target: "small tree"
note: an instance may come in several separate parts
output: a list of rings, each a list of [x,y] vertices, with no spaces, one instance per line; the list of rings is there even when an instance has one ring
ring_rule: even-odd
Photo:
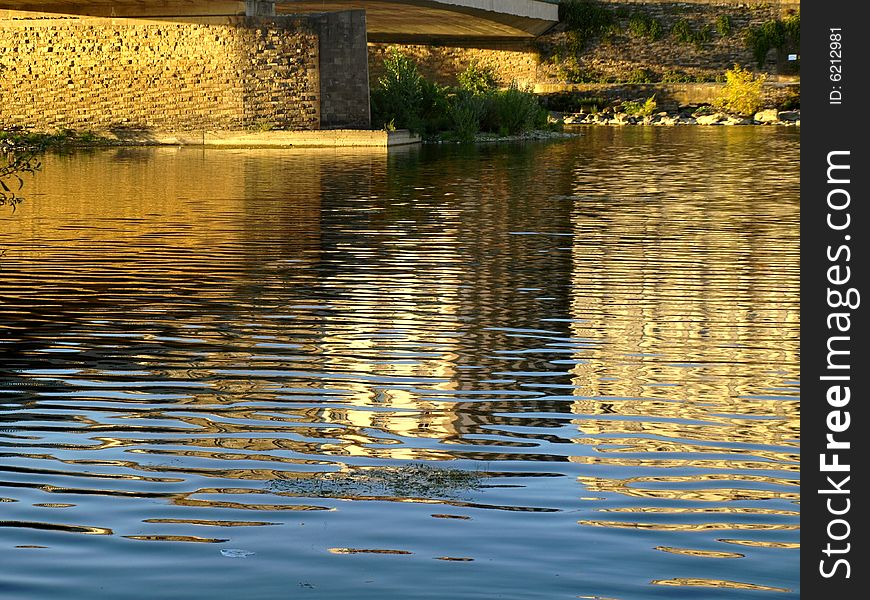
[[[384,59],[384,72],[372,90],[372,106],[373,120],[386,124],[390,123],[399,128],[416,129],[419,125],[420,115],[424,92],[424,81],[414,61],[409,57],[393,47]]]
[[[733,68],[725,72],[726,82],[721,94],[714,103],[715,108],[743,115],[752,115],[763,107],[764,101],[763,87],[767,76],[763,74],[756,74],[735,64]]]

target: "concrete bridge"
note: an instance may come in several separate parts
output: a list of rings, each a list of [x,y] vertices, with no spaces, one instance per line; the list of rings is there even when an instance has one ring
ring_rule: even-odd
[[[424,42],[428,40],[516,40],[532,38],[543,33],[558,21],[558,0],[0,0],[0,9],[109,17],[184,17],[246,15],[250,16],[337,11],[362,8],[366,10],[369,41],[402,42]]]

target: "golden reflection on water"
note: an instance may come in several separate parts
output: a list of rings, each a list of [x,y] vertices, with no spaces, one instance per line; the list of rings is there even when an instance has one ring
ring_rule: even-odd
[[[650,583],[658,585],[674,586],[707,587],[736,589],[766,591],[783,592],[788,592],[788,589],[769,586],[765,586],[748,583],[734,581],[691,578],[677,578],[668,580],[655,580]]]
[[[746,555],[739,553],[702,550],[697,549],[679,548],[661,546],[657,546],[655,549],[660,551],[689,556],[694,556],[708,558],[742,558]]]
[[[797,172],[785,162],[797,141],[734,131],[713,139],[650,138],[686,134],[598,132],[574,145],[539,145],[515,151],[476,148],[470,156],[280,151],[119,150],[48,158],[14,217],[0,216],[0,247],[6,249],[1,291],[9,309],[0,327],[4,360],[19,372],[0,386],[28,392],[14,413],[19,433],[0,432],[3,451],[14,447],[20,489],[104,503],[146,501],[185,512],[143,512],[136,528],[112,523],[122,538],[143,541],[223,543],[224,539],[192,536],[190,527],[221,527],[230,540],[238,527],[280,531],[287,511],[343,513],[354,505],[425,505],[528,513],[568,513],[578,539],[592,529],[653,531],[637,561],[733,559],[744,555],[695,542],[766,549],[795,550],[797,524],[799,311]],[[324,495],[310,484],[364,466],[407,464],[415,460],[486,472],[485,486],[454,495],[354,489]],[[654,584],[780,591],[778,586],[676,576]],[[324,553],[397,553],[362,535]],[[417,554],[446,563],[480,561],[478,553],[460,549]],[[771,167],[760,174],[748,156],[763,147]],[[430,512],[425,521],[445,525],[468,516]],[[746,531],[746,540],[714,538],[724,530]],[[35,503],[35,507],[67,507],[73,522],[77,503]],[[717,165],[706,164],[711,147],[718,153]],[[625,521],[592,518],[603,511]]]

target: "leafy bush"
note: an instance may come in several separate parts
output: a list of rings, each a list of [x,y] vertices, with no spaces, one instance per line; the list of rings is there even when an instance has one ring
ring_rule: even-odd
[[[783,20],[783,24],[786,37],[796,49],[800,46],[800,13],[799,11],[794,14],[787,17]]]
[[[725,37],[729,36],[732,31],[732,21],[730,16],[723,14],[717,18],[715,23],[715,27],[720,36]]]
[[[418,131],[420,127],[420,114],[422,105],[424,80],[419,72],[416,64],[411,58],[394,48],[389,51],[384,61],[384,73],[378,80],[371,93],[373,121],[381,126],[391,123],[398,128],[406,128]]]
[[[712,27],[708,24],[704,24],[700,29],[695,32],[694,39],[694,44],[697,46],[701,46],[706,43],[710,42],[712,38]]]
[[[681,70],[668,69],[661,75],[661,83],[690,83],[695,81],[695,77]]]
[[[612,79],[596,69],[590,69],[583,66],[573,55],[555,63],[557,73],[560,78],[569,83],[609,83],[613,81]]]
[[[671,33],[676,40],[681,43],[692,43],[694,39],[694,32],[686,19],[682,18],[673,24]]]
[[[521,90],[513,83],[508,89],[494,92],[486,97],[486,112],[482,122],[482,129],[504,135],[513,135],[534,129],[546,126],[547,122],[547,111],[542,108],[534,94]]]
[[[752,51],[758,67],[762,67],[769,51],[773,49],[782,50],[787,47],[799,49],[800,41],[800,12],[787,17],[783,20],[769,20],[756,27],[750,28],[745,35],[745,43]]]
[[[800,109],[800,93],[795,90],[789,90],[786,94],[784,98],[781,99],[777,107],[780,110],[793,110]]]
[[[498,78],[494,69],[487,66],[481,66],[476,62],[471,62],[468,66],[465,71],[459,74],[458,81],[460,88],[476,95],[492,92],[498,87]]]
[[[467,142],[473,141],[476,134],[480,131],[481,121],[486,112],[486,104],[484,96],[465,90],[460,90],[453,98],[449,108],[449,116],[452,127],[452,131],[458,141]]]
[[[541,98],[543,104],[547,109],[560,112],[598,112],[600,107],[609,106],[609,101],[603,97],[593,96],[583,96],[573,92],[560,92],[547,95]]]
[[[672,26],[672,34],[679,43],[688,44],[692,44],[699,47],[708,42],[712,39],[712,29],[710,25],[706,24],[696,31],[685,18],[681,18]]]
[[[663,30],[660,21],[643,13],[634,13],[630,17],[628,25],[628,30],[631,35],[638,38],[643,38],[654,41],[662,37]]]
[[[559,21],[564,23],[567,31],[574,34],[574,50],[582,50],[588,40],[594,37],[612,33],[618,28],[616,14],[608,8],[586,0],[562,0],[559,5]]]
[[[622,110],[629,115],[642,116],[644,117],[653,115],[656,111],[658,105],[655,99],[655,94],[644,101],[645,102],[633,101],[626,101],[622,103]]]
[[[725,72],[726,82],[721,94],[714,103],[714,107],[730,112],[746,115],[752,115],[763,107],[764,101],[763,86],[767,76],[763,74],[755,74],[748,70],[736,65],[731,69]]]
[[[388,129],[406,128],[427,136],[449,131],[453,139],[470,142],[481,129],[506,135],[522,133],[531,129],[547,127],[548,112],[543,108],[534,94],[519,89],[515,84],[505,90],[496,90],[493,71],[472,64],[460,78],[461,88],[450,88],[425,79],[412,59],[393,49],[384,60],[384,76],[379,78],[371,93],[373,123]]]
[[[374,125],[388,129],[406,129],[425,134],[447,127],[448,88],[429,81],[422,77],[415,62],[410,57],[393,48],[384,60],[384,72],[371,91],[372,120]]]
[[[653,83],[657,75],[652,71],[645,68],[638,68],[631,71],[626,77],[625,82],[637,84],[642,83]]]

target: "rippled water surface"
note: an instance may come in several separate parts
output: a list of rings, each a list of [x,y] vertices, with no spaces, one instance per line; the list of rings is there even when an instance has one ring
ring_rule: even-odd
[[[0,598],[194,598],[512,599],[787,598],[798,596],[798,132],[773,128],[596,129],[568,142],[473,147],[424,147],[392,152],[117,149],[45,157],[43,170],[26,180],[24,204],[0,209],[0,471]]]

